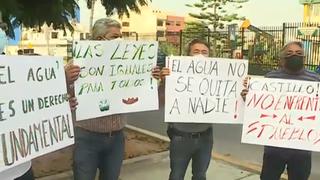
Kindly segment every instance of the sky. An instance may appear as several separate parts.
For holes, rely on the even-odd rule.
[[[238,15],[239,14],[245,17],[250,20],[251,24],[255,25],[260,26],[282,25],[283,22],[301,22],[303,19],[303,5],[299,4],[299,0],[249,0],[249,2],[243,4],[243,8],[238,11]],[[190,4],[195,2],[199,2],[199,0],[152,0],[152,5],[153,7],[172,12],[175,12],[181,15],[186,14],[190,11],[192,11],[192,8],[186,7],[185,4]]]
[[[238,14],[245,17],[250,20],[251,24],[255,26],[280,26],[284,22],[301,22],[303,19],[303,5],[299,4],[299,0],[249,0],[249,2],[243,4],[243,8],[237,11]],[[191,4],[195,2],[199,2],[199,0],[152,0],[151,6],[156,9],[172,12],[178,15],[186,15],[190,12],[194,11],[194,9],[185,6],[185,4]],[[105,16],[105,10],[98,0],[95,13],[95,19],[100,18]],[[81,23],[89,24],[90,11],[85,8],[82,8],[81,15]],[[85,1],[80,0],[80,7],[85,7]]]

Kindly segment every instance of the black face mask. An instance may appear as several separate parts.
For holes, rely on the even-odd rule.
[[[285,62],[284,67],[288,70],[293,71],[291,72],[296,72],[300,71],[303,67],[304,63],[303,65],[303,58],[304,58],[303,56],[293,55],[285,58]]]

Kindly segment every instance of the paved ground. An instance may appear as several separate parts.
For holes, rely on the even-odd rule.
[[[169,167],[169,161],[168,152],[166,152],[140,157],[128,160],[123,166],[120,178],[119,180],[167,180],[168,178],[170,168]],[[207,177],[208,180],[259,180],[259,175],[248,171],[242,170],[241,169],[218,160],[212,160],[208,170]],[[72,172],[69,171],[58,175],[39,179],[38,180],[72,180]],[[189,165],[185,179],[187,180],[191,180],[191,170]]]
[[[246,144],[241,143],[241,139],[242,125],[215,124],[213,126],[213,134],[214,142],[213,151],[219,153],[219,154],[230,155],[239,160],[244,161],[248,161],[257,164],[261,164],[263,155],[263,146],[254,145]],[[130,114],[127,118],[129,124],[164,136],[168,136],[166,134],[167,125],[164,121],[164,110],[162,106],[159,111],[152,111],[140,113],[134,113]],[[320,180],[320,170],[319,172],[320,164],[320,152],[313,152],[312,163],[312,170],[311,175],[309,180]]]
[[[150,159],[143,160],[136,163],[129,164],[124,166],[121,176],[121,180],[164,180],[168,179],[169,171],[169,159],[167,151],[166,153],[156,155],[159,157],[154,157]],[[207,175],[207,180],[259,180],[259,176],[257,174],[246,171],[240,169],[227,164],[221,161],[212,161],[209,167]],[[191,178],[191,170],[189,165],[185,179],[190,180]]]

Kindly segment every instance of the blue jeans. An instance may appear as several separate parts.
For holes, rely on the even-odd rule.
[[[21,176],[14,179],[15,180],[34,180],[33,172],[31,166],[26,173]]]
[[[123,130],[118,131],[111,136],[106,133],[99,133],[88,131],[84,129],[76,127],[75,130],[75,139],[74,162],[73,166],[74,178],[76,180],[94,180],[96,175],[97,170],[98,168],[100,173],[99,178],[101,180],[118,180],[122,163],[124,156],[124,135]]]
[[[186,170],[191,159],[192,159],[192,180],[206,180],[206,172],[210,163],[213,144],[212,128],[205,133],[199,137],[190,137],[178,135],[173,132],[169,134],[169,129],[168,134],[171,140],[170,143],[170,166],[171,170],[169,180],[184,180]]]
[[[273,147],[265,147],[263,158],[263,164],[262,171],[260,177],[261,180],[279,180],[283,172],[287,167],[288,179],[291,180],[308,180],[311,172],[311,152],[307,151],[292,149]]]

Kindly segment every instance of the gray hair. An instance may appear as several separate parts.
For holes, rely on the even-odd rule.
[[[95,22],[93,27],[92,30],[92,37],[90,37],[94,40],[98,38],[99,36],[103,36],[108,33],[108,31],[110,27],[114,27],[121,28],[121,24],[117,21],[113,19],[109,18],[103,18],[99,19]]]
[[[298,41],[291,41],[284,45],[280,52],[279,56],[280,60],[284,59],[286,56],[287,48],[291,45],[295,45],[299,46],[303,51],[304,49],[302,42]]]

